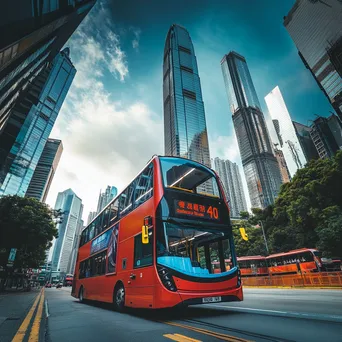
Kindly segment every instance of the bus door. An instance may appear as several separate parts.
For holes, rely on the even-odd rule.
[[[130,274],[130,282],[128,292],[129,292],[128,305],[135,307],[153,308],[153,299],[155,279],[155,274],[153,266],[153,228],[148,228],[148,243],[143,243],[142,238],[142,232],[134,237],[134,253],[133,268]]]

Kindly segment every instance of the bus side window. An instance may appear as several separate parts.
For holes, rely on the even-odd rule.
[[[133,197],[135,186],[135,181],[133,181],[124,191],[120,196],[119,199],[119,206],[120,216],[123,216],[127,214],[132,210],[133,204]]]
[[[149,229],[149,243],[147,244],[143,244],[142,241],[141,233],[135,236],[134,239],[134,268],[140,268],[138,267],[148,266],[153,264],[152,251],[153,251],[152,247],[152,243],[153,239],[151,235],[152,233],[152,229]]]
[[[118,209],[119,199],[117,199],[110,205],[110,209],[109,226],[113,224],[116,220],[118,216]]]
[[[153,193],[153,163],[152,163],[148,165],[148,166],[137,178],[136,182],[135,197],[134,207],[137,207],[148,199],[152,197]]]

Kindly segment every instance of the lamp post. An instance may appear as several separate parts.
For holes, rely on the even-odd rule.
[[[259,223],[261,227],[265,243],[267,253],[269,256],[269,251],[266,237],[263,225],[261,220],[260,219]]]

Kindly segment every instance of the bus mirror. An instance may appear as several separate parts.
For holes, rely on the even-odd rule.
[[[142,228],[142,244],[148,244],[149,242],[148,227],[149,226],[143,225]]]

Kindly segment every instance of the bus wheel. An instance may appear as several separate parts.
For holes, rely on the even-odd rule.
[[[123,312],[125,307],[125,290],[123,284],[119,283],[116,287],[114,291],[114,297],[113,299],[114,309],[119,312]]]
[[[80,288],[79,295],[79,301],[80,303],[84,303],[85,301],[84,297],[84,293],[83,286]]]

